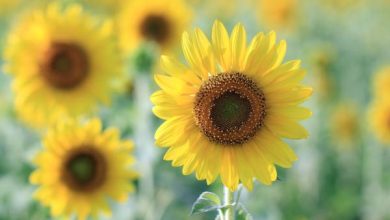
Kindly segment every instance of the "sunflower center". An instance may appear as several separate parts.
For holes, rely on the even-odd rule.
[[[101,154],[92,148],[90,147],[83,147],[77,150],[70,153],[63,166],[62,173],[62,177],[67,186],[72,189],[78,191],[92,191],[97,188],[101,186],[104,182],[106,174],[106,162]]]
[[[164,16],[160,15],[149,15],[141,22],[140,29],[142,35],[146,38],[150,40],[152,40],[160,44],[164,43],[169,37],[170,33],[170,24],[169,22]]]
[[[249,116],[251,106],[250,105],[250,101],[245,97],[240,96],[238,93],[229,91],[224,93],[219,97],[214,100],[214,105],[211,110],[211,116],[214,120],[215,125],[221,129],[226,130],[230,128],[239,126],[243,123],[246,122]]]
[[[47,51],[41,65],[41,71],[44,77],[49,84],[58,89],[71,89],[76,87],[82,83],[86,78],[88,74],[89,68],[89,61],[85,51],[79,46],[75,44],[69,43],[53,43]]]
[[[227,145],[240,145],[251,139],[255,135],[259,128],[263,126],[266,113],[266,107],[264,94],[256,84],[256,83],[242,73],[222,73],[208,79],[201,87],[196,96],[194,108],[196,123],[203,133],[208,137],[210,141],[220,144]]]

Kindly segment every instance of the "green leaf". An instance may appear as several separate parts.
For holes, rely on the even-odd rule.
[[[221,208],[222,208],[220,198],[216,194],[209,192],[203,192],[194,203],[190,214],[192,215],[195,214],[208,212],[217,210]]]
[[[236,220],[253,220],[253,218],[242,204],[239,204],[236,209]]]
[[[220,208],[222,211],[226,211],[226,210],[235,206],[235,203],[231,203],[233,204],[224,205],[220,206]]]

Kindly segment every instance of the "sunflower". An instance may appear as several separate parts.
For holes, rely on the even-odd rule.
[[[374,83],[374,94],[377,99],[385,98],[386,97],[390,97],[389,92],[390,94],[390,87],[389,89],[390,81],[390,66],[386,66],[381,69],[375,74]]]
[[[266,26],[270,28],[285,29],[291,28],[295,23],[297,19],[298,9],[298,0],[258,0],[258,8],[260,13],[258,13],[260,22]]]
[[[389,90],[388,86],[390,82],[390,67],[384,67],[375,75],[374,82],[374,100],[368,113],[369,117],[369,122],[371,120],[372,128],[376,135],[381,141],[386,143],[390,143],[390,99]]]
[[[112,28],[109,22],[99,25],[94,18],[83,13],[82,8],[78,5],[71,5],[62,11],[57,4],[51,4],[44,10],[36,10],[26,15],[10,34],[5,48],[4,57],[6,63],[5,71],[14,76],[13,89],[15,93],[15,107],[21,118],[32,125],[41,126],[51,124],[63,116],[76,116],[90,112],[95,109],[98,103],[109,104],[110,95],[115,91],[122,73],[122,63],[115,44],[111,38]]]
[[[386,98],[380,99],[379,100],[375,100],[371,107],[369,111],[369,121],[371,121],[372,128],[374,132],[379,140],[385,143],[390,143],[390,97]]]
[[[276,42],[276,36],[273,31],[268,34],[258,33],[247,46],[245,28],[240,24],[236,24],[230,37],[223,24],[216,20],[213,26],[211,43],[202,31],[198,29],[191,33],[183,33],[182,44],[184,55],[189,65],[183,65],[172,57],[162,56],[161,65],[165,74],[155,74],[155,80],[161,89],[150,97],[155,106],[152,111],[160,118],[166,120],[155,133],[156,145],[169,147],[163,159],[172,161],[172,166],[183,166],[183,175],[195,172],[198,180],[206,180],[209,185],[220,175],[223,184],[232,190],[236,189],[239,182],[249,189],[253,188],[253,177],[268,185],[277,179],[275,164],[285,168],[290,167],[297,158],[292,149],[281,138],[299,139],[306,138],[309,134],[297,121],[311,117],[311,113],[307,108],[297,106],[311,95],[313,89],[300,85],[306,71],[300,69],[300,60],[294,60],[282,64],[286,50],[286,41]]]
[[[134,0],[129,2],[123,6],[123,10],[120,12],[117,20],[121,47],[126,52],[132,52],[143,42],[155,42],[162,50],[166,51],[170,49],[180,37],[181,34],[189,23],[192,13],[183,0]]]
[[[133,191],[134,187],[131,181],[138,175],[128,167],[133,164],[135,160],[130,154],[133,148],[133,143],[130,141],[124,141],[120,140],[118,129],[112,128],[102,131],[102,125],[100,119],[93,119],[85,123],[80,123],[75,120],[71,120],[58,124],[49,131],[43,140],[44,148],[35,158],[34,163],[38,168],[30,175],[30,182],[39,186],[34,196],[38,200],[44,205],[51,207],[51,214],[56,217],[61,216],[68,217],[76,213],[79,219],[86,219],[88,215],[98,216],[99,210],[108,215],[111,213],[106,200],[107,197],[120,201],[124,201],[128,198],[128,193]]]

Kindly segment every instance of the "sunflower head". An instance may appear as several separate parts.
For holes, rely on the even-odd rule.
[[[136,0],[134,1],[129,1],[123,8],[118,17],[117,21],[119,28],[119,36],[121,44],[121,48],[126,52],[133,52],[141,42],[152,42],[157,44],[162,50],[166,51],[170,49],[178,39],[188,24],[192,16],[192,12],[188,7],[183,0]]]
[[[36,10],[25,15],[14,28],[9,35],[4,54],[5,70],[14,76],[13,89],[16,95],[15,104],[16,109],[22,119],[34,126],[45,126],[57,121],[58,117],[79,115],[89,113],[95,109],[98,103],[108,104],[111,94],[119,88],[118,83],[123,76],[122,63],[115,44],[111,37],[112,31],[109,23],[99,24],[94,21],[92,17],[84,13],[79,5],[71,5],[63,10],[56,4],[51,4],[44,10]]]
[[[119,140],[119,130],[112,128],[102,131],[102,126],[99,119],[94,119],[86,123],[80,123],[76,121],[67,121],[59,124],[50,130],[43,140],[44,148],[35,158],[34,163],[38,168],[30,175],[30,182],[39,186],[34,197],[44,205],[50,207],[53,216],[69,216],[73,214],[77,215],[79,219],[84,219],[89,215],[97,215],[100,210],[109,215],[110,211],[105,198],[109,197],[115,200],[122,201],[126,200],[128,193],[133,191],[134,187],[131,181],[138,175],[129,168],[134,163],[134,159],[130,154],[133,148],[132,142]]]
[[[211,42],[200,29],[183,34],[182,43],[183,52],[188,64],[182,64],[172,57],[162,56],[161,65],[163,73],[155,75],[155,80],[161,89],[152,95],[151,99],[155,106],[152,111],[159,117],[166,120],[157,130],[155,136],[157,145],[169,147],[163,159],[172,161],[173,166],[182,166],[185,175],[195,172],[197,179],[206,181],[210,185],[219,175],[224,185],[234,191],[240,181],[249,189],[252,188],[254,178],[268,185],[277,179],[275,164],[285,167],[290,167],[296,156],[289,146],[283,142],[282,138],[300,139],[307,137],[307,132],[297,121],[310,117],[312,112],[298,105],[311,95],[312,89],[300,84],[306,72],[300,69],[300,61],[296,60],[283,63],[286,47],[285,41],[276,42],[276,36],[274,32],[268,34],[258,33],[248,45],[246,32],[241,23],[235,26],[230,37],[222,23],[215,21],[212,31]]]

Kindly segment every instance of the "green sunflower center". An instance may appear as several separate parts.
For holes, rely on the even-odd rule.
[[[251,110],[250,101],[245,97],[239,96],[241,95],[234,92],[226,92],[219,97],[214,100],[214,105],[211,110],[211,116],[213,119],[216,126],[223,130],[226,130],[233,127],[237,127],[241,125],[248,120],[249,114]]]
[[[200,129],[209,140],[216,143],[224,145],[238,145],[243,144],[249,140],[255,135],[259,128],[263,126],[266,113],[266,107],[265,98],[263,93],[253,80],[241,73],[222,73],[208,79],[207,81],[203,83],[200,89],[196,95],[195,105],[194,110],[196,123]]]
[[[78,191],[91,191],[97,188],[103,184],[106,174],[106,163],[104,159],[100,153],[94,149],[90,147],[82,147],[74,151],[70,152],[63,166],[62,175],[63,180],[69,188]]]
[[[160,44],[166,42],[170,35],[171,31],[171,27],[170,23],[167,18],[162,15],[150,15],[145,17],[145,19],[141,22],[140,29],[141,34],[147,39],[154,41]]]
[[[92,180],[95,175],[95,169],[96,163],[93,158],[89,155],[85,154],[86,155],[79,155],[71,160],[70,162],[69,160],[69,168],[68,166],[69,171],[75,180],[80,183],[86,183]]]
[[[69,43],[53,43],[47,51],[41,64],[41,72],[48,83],[52,86],[58,89],[71,89],[76,87],[82,83],[86,79],[90,67],[89,64],[89,60],[85,51],[79,46],[75,44]]]

